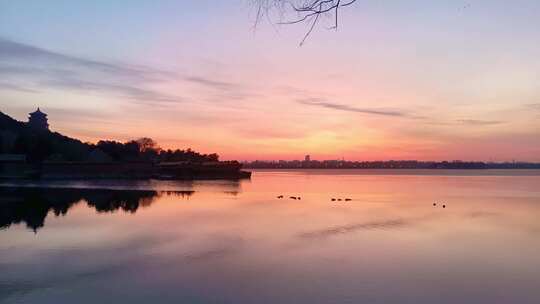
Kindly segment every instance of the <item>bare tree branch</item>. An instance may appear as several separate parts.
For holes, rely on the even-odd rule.
[[[331,29],[337,29],[339,24],[339,10],[344,7],[354,4],[357,0],[253,0],[257,10],[256,19],[255,21],[257,25],[264,17],[270,18],[277,12],[279,19],[278,24],[289,24],[308,23],[310,27],[299,45],[303,45],[320,21],[320,17],[324,15],[333,15],[333,25]],[[296,16],[290,17],[291,12]]]

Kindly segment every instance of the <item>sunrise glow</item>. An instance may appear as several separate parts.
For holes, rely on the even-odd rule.
[[[448,3],[417,1],[395,3],[363,2],[344,12],[339,31],[319,30],[300,48],[297,43],[305,32],[305,26],[285,26],[261,24],[254,30],[252,8],[243,1],[188,1],[165,1],[158,5],[147,2],[134,6],[121,2],[95,1],[54,4],[47,1],[35,1],[22,8],[19,0],[0,4],[0,110],[20,120],[26,120],[27,114],[39,106],[49,114],[51,129],[92,143],[101,139],[128,140],[144,136],[152,137],[164,148],[187,148],[218,153],[222,159],[255,160],[297,159],[308,153],[318,159],[384,160],[391,159],[511,161],[540,161],[540,100],[538,18],[524,18],[540,11],[540,4],[535,1],[509,9],[501,2],[481,1],[464,11]]]

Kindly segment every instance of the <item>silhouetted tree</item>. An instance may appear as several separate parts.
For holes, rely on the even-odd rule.
[[[158,146],[157,142],[150,138],[144,137],[137,140],[135,141],[138,143],[141,156],[144,160],[149,161],[156,161],[158,158],[159,151],[162,149]]]
[[[17,137],[15,133],[8,131],[1,131],[0,134],[0,153],[9,153],[13,150],[15,141]]]
[[[144,137],[136,140],[139,146],[140,152],[145,152],[151,150],[155,150],[159,149],[158,146],[158,145],[153,139],[145,137]]]
[[[123,147],[123,151],[122,156],[123,160],[133,161],[136,160],[140,160],[140,152],[141,150],[138,142],[136,141],[130,141],[126,143],[125,143]]]
[[[20,154],[24,154],[27,152],[28,148],[28,147],[24,138],[22,135],[18,135],[20,136],[17,136],[14,142],[13,149],[11,152],[11,153]]]
[[[332,28],[337,29],[339,22],[339,13],[341,8],[354,4],[358,0],[253,0],[256,6],[257,11],[256,16],[256,24],[262,19],[267,18],[271,19],[275,12],[279,19],[278,24],[289,24],[306,23],[310,24],[309,28],[302,40],[300,46],[304,43],[321,19],[322,15],[328,15],[332,17]]]
[[[211,153],[213,154],[206,155],[206,156],[209,162],[210,161],[219,161],[219,155],[215,153]]]
[[[96,147],[111,157],[113,160],[118,161],[122,159],[123,148],[123,144],[115,141],[102,140],[97,143]]]
[[[51,141],[47,137],[43,136],[39,136],[33,139],[30,145],[29,151],[27,153],[28,160],[32,162],[41,162],[46,159],[53,154],[53,146]]]
[[[141,139],[122,143],[114,141],[99,141],[96,147],[111,157],[114,161],[150,161],[173,162],[185,161],[192,162],[196,162],[219,161],[219,155],[214,153],[212,154],[202,154],[190,149],[184,150],[177,149],[175,150],[164,150],[160,149],[155,141],[149,138],[143,138]]]

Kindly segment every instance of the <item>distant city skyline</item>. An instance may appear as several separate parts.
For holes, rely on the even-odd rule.
[[[0,111],[22,121],[39,106],[48,116],[51,130],[90,142],[105,139],[127,141],[145,136],[153,138],[164,148],[192,148],[198,151],[218,153],[222,159],[253,160],[303,159],[308,154],[314,159],[381,160],[417,159],[422,160],[540,161],[540,80],[537,75],[540,68],[539,20],[540,6],[539,1],[475,1],[463,9],[465,2],[406,1],[398,2],[361,1],[342,11],[339,31],[330,31],[321,26],[301,48],[298,43],[305,33],[306,26],[281,26],[262,23],[253,31],[254,11],[244,0],[220,1],[34,1],[22,0],[0,2]]]
[[[466,160],[458,159],[434,160],[410,159],[366,159],[358,158],[354,159],[338,158],[311,158],[311,155],[306,155],[303,160],[302,158],[282,159],[262,159],[246,160],[242,160],[242,162],[247,163],[255,162],[276,163],[284,162],[291,163],[289,162],[307,163],[311,162],[315,163],[320,162],[472,162],[495,163],[540,163],[540,162],[514,159],[509,160],[505,161],[496,161],[489,159]],[[309,160],[305,158],[308,156],[310,156]]]

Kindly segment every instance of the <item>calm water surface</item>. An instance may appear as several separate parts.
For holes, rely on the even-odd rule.
[[[251,181],[235,182],[103,182],[51,183],[46,185],[26,184],[22,187],[0,187],[0,303],[395,303],[540,303],[540,171],[452,171],[435,174],[431,171],[385,173],[345,171],[256,171]],[[332,202],[330,198],[351,198],[350,202]],[[301,200],[291,200],[289,196],[301,196]]]

